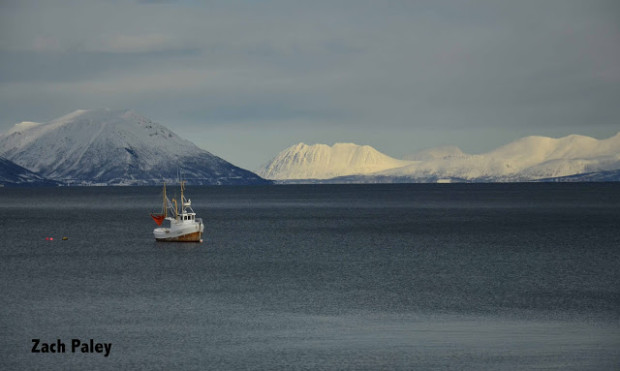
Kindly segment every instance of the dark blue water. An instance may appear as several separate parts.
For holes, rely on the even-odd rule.
[[[458,184],[450,185],[328,185],[244,187],[188,187],[194,208],[206,224],[203,244],[155,244],[149,212],[160,207],[159,189],[150,187],[114,188],[0,189],[0,370],[43,369],[133,369],[138,370],[205,369],[322,369],[326,370],[501,369],[620,370],[620,184]],[[110,355],[70,352],[71,338],[112,344]],[[67,344],[66,353],[31,354],[33,337],[49,343],[60,339]]]

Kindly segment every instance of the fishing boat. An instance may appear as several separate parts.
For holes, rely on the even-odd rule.
[[[151,213],[151,216],[158,226],[162,226],[166,220],[169,221],[169,226],[156,228],[153,231],[156,241],[167,242],[202,242],[202,235],[204,226],[201,218],[196,218],[196,214],[191,207],[191,200],[185,198],[184,192],[185,188],[183,180],[181,186],[180,209],[179,203],[174,197],[171,201],[167,196],[165,182],[163,188],[163,196],[162,211],[159,213]]]

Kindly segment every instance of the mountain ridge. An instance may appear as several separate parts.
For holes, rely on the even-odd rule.
[[[352,162],[358,165],[338,174],[338,169],[323,169],[322,175],[328,174],[336,176],[312,177],[315,173],[304,166],[312,168],[313,164],[301,161],[289,161],[296,158],[313,159],[307,156],[307,151],[300,154],[295,152],[299,145],[289,147],[274,157],[272,161],[257,172],[267,178],[279,181],[293,181],[314,180],[323,181],[328,179],[345,182],[427,182],[446,181],[499,182],[532,181],[548,178],[560,178],[579,174],[612,171],[620,168],[620,132],[612,137],[600,140],[582,135],[571,135],[559,138],[536,136],[524,137],[485,153],[472,155],[463,153],[458,147],[448,146],[433,148],[408,156],[409,160],[397,160],[381,153],[369,146],[369,150],[376,151],[376,156],[385,160],[381,164],[383,169],[373,169],[364,166],[363,161],[359,159],[353,160],[332,159],[335,163]],[[313,148],[325,148],[317,143]],[[355,144],[347,144],[351,146],[363,147]],[[356,152],[351,148],[350,153]]]

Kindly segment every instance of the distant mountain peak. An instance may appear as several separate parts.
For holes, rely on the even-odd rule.
[[[324,144],[307,145],[303,143],[299,143],[281,151],[273,160],[256,172],[267,179],[326,179],[342,175],[361,174],[382,170],[405,164],[405,162],[390,157],[379,152],[371,146],[351,143],[336,143],[331,146]]]
[[[130,110],[95,109],[91,110],[80,109],[43,124],[33,125],[23,125],[28,130],[14,131],[0,136],[0,152],[17,164],[51,179],[80,184],[155,184],[176,179],[179,170],[183,171],[189,184],[234,184],[265,183],[263,179],[248,171],[239,168],[183,139],[164,126]]]

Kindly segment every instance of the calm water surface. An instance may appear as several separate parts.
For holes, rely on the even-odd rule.
[[[67,369],[205,370],[248,369],[317,370],[499,369],[620,370],[620,184],[459,184],[451,185],[327,185],[243,187],[187,187],[195,210],[206,223],[203,244],[155,244],[151,233],[155,225],[147,214],[160,206],[160,189],[148,187],[109,187],[37,189],[0,189],[0,370]],[[113,344],[109,358],[99,354],[70,353],[70,340],[75,338]],[[64,341],[68,348],[65,354],[31,354],[32,338],[49,342]]]

